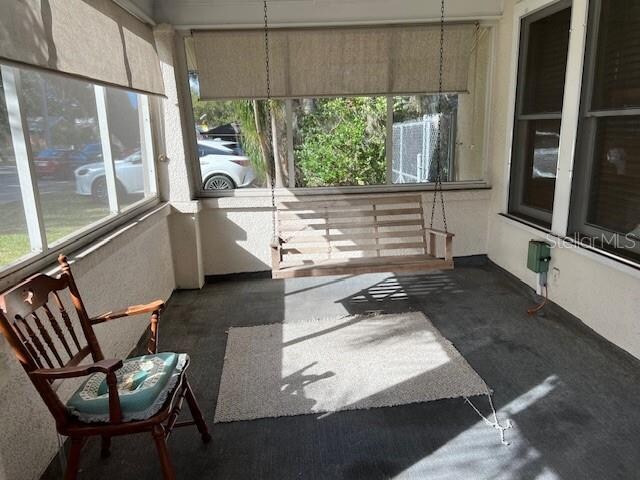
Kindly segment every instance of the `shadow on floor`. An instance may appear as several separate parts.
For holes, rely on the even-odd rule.
[[[228,328],[371,312],[423,311],[494,391],[494,401],[502,417],[510,417],[516,427],[508,432],[509,447],[501,446],[496,431],[486,426],[461,398],[393,407],[218,424],[212,424],[213,442],[208,446],[201,445],[196,431],[180,429],[170,439],[170,450],[180,479],[438,479],[495,478],[632,479],[640,469],[640,413],[636,407],[640,392],[640,363],[594,334],[568,314],[552,306],[541,317],[527,317],[526,310],[533,300],[528,288],[492,265],[461,268],[445,273],[403,275],[383,274],[309,279],[224,281],[209,285],[197,292],[175,292],[162,321],[161,349],[188,351],[192,358],[190,379],[210,425],[214,415]],[[138,436],[114,439],[111,459],[99,460],[99,441],[90,441],[83,454],[81,479],[159,479],[159,470],[150,437]],[[54,461],[42,479],[59,478],[58,461]],[[476,399],[481,412],[490,412],[485,398]],[[304,394],[304,385],[297,385],[296,394]]]

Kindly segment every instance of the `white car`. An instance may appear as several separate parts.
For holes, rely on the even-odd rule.
[[[198,140],[198,153],[200,161],[201,174],[204,190],[226,190],[247,187],[251,185],[255,179],[255,172],[251,165],[250,159],[242,154],[235,142],[216,140]]]
[[[197,142],[204,190],[222,190],[240,188],[250,186],[255,179],[255,174],[248,157],[241,155],[236,143],[217,140],[202,140]],[[140,194],[144,192],[143,164],[140,151],[137,151],[127,157],[114,161],[118,192],[122,195],[129,195]],[[75,170],[76,193],[80,195],[91,195],[99,202],[106,202],[108,197],[104,166],[102,161],[85,165]]]
[[[131,195],[144,193],[143,163],[140,151],[136,151],[130,155],[114,162],[118,193],[121,195]],[[104,165],[101,161],[85,165],[75,170],[76,189],[76,193],[80,195],[92,195],[97,201],[106,202],[108,198],[107,188]]]

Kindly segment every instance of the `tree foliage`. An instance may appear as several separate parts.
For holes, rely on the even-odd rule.
[[[298,112],[297,137],[295,152],[297,163],[297,185],[310,187],[325,186],[371,185],[384,183],[386,172],[385,147],[386,101],[385,97],[356,97],[344,98],[315,99],[311,105],[304,105],[305,112]]]

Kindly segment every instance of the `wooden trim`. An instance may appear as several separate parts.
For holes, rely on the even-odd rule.
[[[312,200],[284,201],[278,202],[277,206],[278,210],[301,210],[305,206],[309,206],[309,208],[327,207],[328,208],[341,208],[365,205],[369,206],[373,204],[380,205],[417,203],[421,202],[421,196],[415,195],[409,195],[405,196],[356,199],[326,200]]]
[[[423,237],[424,233],[424,229],[418,229],[414,230],[388,231],[379,232],[372,234],[368,232],[364,233],[317,235],[302,235],[290,237],[286,243],[289,244],[300,244],[319,243],[347,241],[363,240],[388,238],[414,238]]]
[[[272,273],[273,278],[280,279],[315,276],[340,275],[354,275],[368,273],[397,272],[417,272],[433,270],[448,270],[453,269],[453,261],[435,258],[427,255],[419,256],[374,257],[359,259],[341,259],[307,265],[287,266]],[[355,260],[362,260],[361,263]]]
[[[333,245],[331,246],[332,252],[378,251],[377,252],[389,250],[416,249],[420,249],[424,248],[424,242],[415,242],[413,243],[397,243],[379,244],[375,243],[367,244],[337,246]],[[326,248],[313,247],[287,247],[283,248],[283,255],[292,254],[311,254],[324,253],[326,252]]]
[[[333,219],[345,219],[365,217],[374,217],[374,224],[377,217],[404,215],[418,215],[422,214],[422,210],[418,208],[390,209],[378,209],[376,204],[372,204],[372,209],[348,210],[341,209],[340,211],[333,212],[328,215]],[[300,220],[306,220],[323,219],[327,214],[324,212],[307,212],[293,213],[291,210],[285,213],[280,213],[279,218],[281,222],[290,222]]]

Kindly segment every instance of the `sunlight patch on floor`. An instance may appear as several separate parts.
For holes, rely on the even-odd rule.
[[[531,406],[552,392],[558,384],[558,376],[552,375],[532,389],[512,401],[497,412],[501,421],[510,418],[515,426],[506,432],[510,446],[501,446],[497,431],[480,421],[447,443],[430,455],[394,477],[394,480],[427,479],[433,480],[457,480],[462,478],[485,479],[518,480],[525,478],[532,478],[548,480],[560,480],[560,476],[547,466],[541,453],[527,442],[525,432],[521,431],[513,417]],[[483,400],[474,400],[478,407],[484,406]]]

